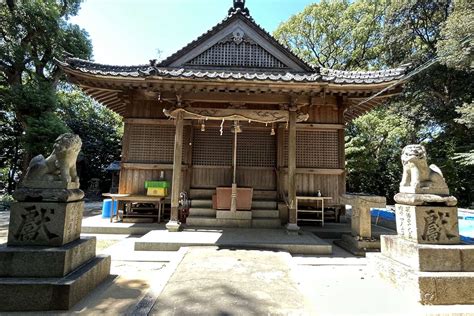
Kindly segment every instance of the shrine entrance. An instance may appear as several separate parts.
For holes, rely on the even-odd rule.
[[[191,188],[211,189],[221,186],[231,186],[233,181],[233,160],[234,144],[233,121],[224,122],[221,134],[221,127],[207,123],[202,123],[194,126],[193,130],[192,151],[192,175]],[[273,191],[277,189],[277,176],[276,172],[277,162],[277,143],[276,126],[239,121],[240,131],[237,138],[236,155],[237,162],[236,171],[236,182],[239,187],[250,187],[257,190]]]

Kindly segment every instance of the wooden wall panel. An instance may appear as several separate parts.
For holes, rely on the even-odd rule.
[[[339,204],[339,196],[345,192],[341,192],[341,181],[344,181],[344,175],[326,175],[297,173],[296,176],[296,185],[297,195],[314,196],[319,189],[323,196],[328,196],[333,198],[327,205]],[[284,193],[286,196],[288,188],[288,177],[286,171],[280,171],[280,179],[279,186],[280,194]]]
[[[218,186],[230,186],[232,183],[232,167],[221,167],[215,166],[211,167],[203,166],[193,166],[191,180],[191,188],[214,188]]]
[[[237,182],[238,186],[245,187],[251,187],[257,190],[276,190],[277,178],[275,169],[271,168],[245,168],[241,167],[237,169]]]
[[[119,194],[146,194],[144,186],[145,181],[157,180],[160,178],[160,174],[161,170],[165,171],[165,179],[171,183],[172,181],[172,169],[143,169],[127,168],[122,168],[120,175]],[[181,191],[185,191],[189,190],[188,181],[183,181]],[[189,175],[189,170],[185,169],[187,170],[183,170],[183,179],[187,179]]]
[[[342,123],[339,118],[340,117],[339,112],[343,110],[337,108],[336,102],[325,106],[321,106],[317,105],[309,107],[308,111],[309,117],[306,123],[322,123],[333,124]]]

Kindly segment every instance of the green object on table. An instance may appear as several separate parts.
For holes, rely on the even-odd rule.
[[[170,187],[170,183],[167,181],[145,181],[145,189],[152,188],[168,188]]]

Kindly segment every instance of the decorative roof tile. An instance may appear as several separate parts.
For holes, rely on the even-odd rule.
[[[166,78],[201,79],[241,80],[295,82],[323,82],[341,84],[373,84],[397,80],[403,77],[406,72],[408,64],[395,69],[389,69],[385,70],[364,72],[360,71],[344,71],[322,68],[320,72],[308,72],[304,73],[286,72],[258,72],[226,70],[195,69],[160,67],[155,65],[153,61],[148,65],[124,66],[105,65],[75,58],[70,58],[63,62],[57,61],[62,67],[81,72],[96,75],[118,77],[151,77],[156,76]]]

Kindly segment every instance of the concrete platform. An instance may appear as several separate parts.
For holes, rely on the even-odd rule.
[[[314,311],[310,311],[309,304],[305,299],[297,284],[293,279],[291,257],[288,253],[282,252],[242,250],[224,250],[212,247],[190,248],[157,299],[152,309],[148,314],[155,315],[314,315]]]
[[[101,215],[97,215],[82,219],[82,234],[116,234],[139,235],[143,235],[153,230],[161,229],[165,229],[165,223],[129,223],[115,222],[111,223],[109,218],[102,218]]]
[[[182,247],[193,246],[217,246],[223,248],[237,248],[278,250],[287,251],[292,254],[332,254],[332,245],[316,236],[310,232],[301,231],[299,235],[294,236],[287,233],[285,229],[267,229],[227,228],[218,230],[206,230],[202,229],[196,230],[186,230],[178,233],[174,233],[163,230],[152,231],[135,242],[135,250],[140,251],[175,251]]]

